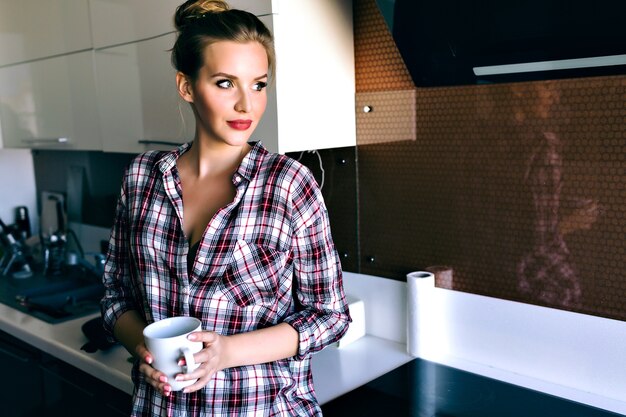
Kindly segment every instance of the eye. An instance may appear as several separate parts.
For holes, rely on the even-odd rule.
[[[253,90],[256,91],[261,91],[267,87],[267,83],[265,82],[258,82],[253,85]]]
[[[222,79],[224,80],[218,80],[216,83],[216,85],[220,88],[226,89],[234,87],[232,81],[227,79]]]

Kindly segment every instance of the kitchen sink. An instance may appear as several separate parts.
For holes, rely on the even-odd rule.
[[[81,267],[68,268],[63,274],[54,276],[46,276],[38,272],[28,278],[16,278],[4,276],[0,276],[0,302],[13,308],[40,319],[49,323],[57,323],[91,314],[99,310],[99,302],[105,292],[100,277]]]

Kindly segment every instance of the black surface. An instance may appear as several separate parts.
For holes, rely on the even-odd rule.
[[[582,0],[534,0],[514,1],[492,0],[475,1],[459,0],[395,0],[392,32],[399,50],[415,84],[423,87],[472,84],[484,82],[504,82],[554,79],[590,76],[624,74],[626,70],[626,65],[599,67],[590,69],[580,68],[564,71],[544,71],[537,73],[520,73],[506,77],[474,76],[473,67],[625,54],[626,50],[626,33],[622,19],[626,12],[626,2],[619,0],[597,0],[593,2]]]
[[[543,393],[419,359],[415,359],[371,382],[322,406],[324,417],[378,417],[385,416],[400,417],[404,416],[419,417],[577,417],[613,417],[621,415]]]

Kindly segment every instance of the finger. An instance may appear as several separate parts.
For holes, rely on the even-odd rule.
[[[183,390],[184,393],[189,393],[197,391],[203,388],[207,384],[210,379],[211,375],[207,375],[206,377],[200,378],[195,382],[193,384],[186,387]]]
[[[137,357],[138,357],[145,362],[149,364],[151,364],[153,360],[152,356],[148,349],[146,348],[144,344],[141,344],[137,346],[136,351]]]

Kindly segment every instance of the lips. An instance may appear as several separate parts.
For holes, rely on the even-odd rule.
[[[233,120],[227,121],[227,124],[232,128],[238,130],[247,130],[252,124],[252,120],[243,120],[239,119],[237,120]]]

